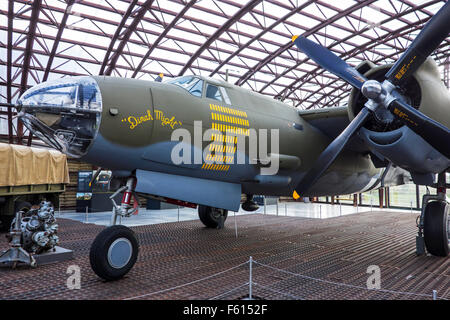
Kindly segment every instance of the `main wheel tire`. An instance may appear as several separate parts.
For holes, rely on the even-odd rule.
[[[122,225],[115,225],[107,228],[99,233],[92,244],[90,251],[90,263],[93,270],[97,275],[105,280],[110,281],[120,279],[131,270],[137,260],[138,252],[138,242],[132,230]]]
[[[450,207],[445,201],[432,201],[427,204],[424,217],[424,239],[427,250],[433,255],[446,257],[449,253],[449,239],[448,220]]]
[[[206,227],[211,228],[215,228],[219,227],[221,217],[222,215],[225,223],[226,217],[227,219],[228,210],[210,207],[208,206],[199,205],[198,210],[199,217],[201,221]]]

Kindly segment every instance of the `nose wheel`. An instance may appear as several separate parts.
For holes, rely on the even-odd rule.
[[[138,252],[138,242],[132,230],[122,225],[115,225],[107,228],[98,234],[91,247],[90,254],[90,261],[93,271],[100,277],[108,281],[116,280],[121,278],[131,270],[137,260]]]
[[[113,209],[111,221],[111,226],[106,228],[101,232],[97,236],[92,243],[90,251],[90,263],[93,270],[97,275],[105,280],[110,281],[120,279],[131,270],[137,260],[138,252],[138,242],[133,231],[122,225],[116,225],[118,217],[129,217],[132,213],[137,213],[139,206],[138,199],[134,192],[136,181],[135,177],[130,177],[127,181],[126,186],[118,189],[110,198],[113,205]],[[124,194],[120,206],[115,203],[114,197],[124,190]],[[129,204],[133,195],[135,198],[135,208]]]

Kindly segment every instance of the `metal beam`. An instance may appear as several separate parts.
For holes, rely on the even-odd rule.
[[[307,77],[309,75],[305,75],[298,79],[286,87],[279,95],[286,93],[284,92],[290,90],[285,96],[288,97],[303,84],[303,79],[304,81]],[[362,50],[367,50],[377,45],[377,43],[369,42],[354,48],[345,54],[346,58],[353,57]],[[406,25],[396,30],[395,34],[391,34],[389,38],[383,40],[389,40],[394,37],[401,37],[410,33],[412,31],[410,30],[411,26],[410,25]],[[407,10],[396,15],[388,18],[381,22],[384,23],[394,20],[401,16],[405,15],[409,13],[414,10],[410,9],[412,10]],[[326,72],[319,66],[318,66],[309,73],[318,76]],[[395,53],[387,55],[383,55],[383,59],[385,60],[394,56],[399,53],[395,51]],[[428,17],[423,20],[423,23],[427,21],[432,17]],[[418,24],[416,24],[416,28],[414,30],[418,30]],[[332,46],[338,45],[340,43],[334,43]],[[346,85],[342,85],[340,88],[344,87]],[[346,41],[345,37],[342,41]],[[311,95],[306,98],[309,98],[313,95]]]
[[[24,56],[22,74],[20,92],[22,95],[26,91],[28,79],[29,68],[31,60],[32,55],[32,51],[36,30],[41,4],[42,0],[34,0],[32,6],[32,10],[28,32],[26,47],[26,50]]]
[[[32,51],[36,30],[42,0],[34,0],[32,6],[32,10],[28,33],[26,46],[26,50],[24,56],[20,89],[20,93],[21,95],[26,91],[28,82],[28,76],[30,69],[29,70],[32,55]],[[18,144],[22,144],[23,128],[22,122],[18,121],[17,130],[17,140]],[[28,145],[32,144],[31,143],[31,139],[32,135],[31,132],[28,138]]]
[[[67,6],[60,24],[59,23],[58,31],[53,43],[52,49],[50,53],[46,68],[44,74],[42,81],[46,81],[48,78],[49,73],[51,69],[51,68],[61,37],[66,25],[67,21],[68,18],[71,12],[73,4],[74,4],[75,0],[67,0]]]
[[[103,61],[102,65],[99,72],[100,75],[103,75],[105,69],[109,60],[109,57],[114,47],[116,40],[118,39],[127,20],[130,16],[131,15],[134,8],[138,1],[139,0],[133,0],[128,7],[127,10],[123,16],[121,21],[117,28],[116,29],[114,36],[112,38],[104,58]]]
[[[138,65],[134,71],[131,77],[135,78],[137,74],[142,68],[145,62],[148,58],[152,52],[158,45],[160,42],[175,25],[181,17],[183,17],[187,10],[194,5],[197,0],[191,0],[190,2],[186,4],[182,10],[175,16],[169,25],[164,28],[164,30],[158,37],[151,46]]]
[[[268,56],[263,60],[250,69],[250,70],[239,79],[237,80],[235,84],[240,86],[247,81],[257,72],[281,54],[293,46],[293,42],[289,41],[290,42],[282,46],[277,50]],[[346,15],[367,5],[376,1],[377,0],[365,0],[354,5],[346,9],[339,12],[336,15],[313,28],[310,29],[302,34],[302,36],[306,37],[329,25],[338,20]]]
[[[227,30],[244,15],[252,10],[255,6],[259,4],[262,0],[251,0],[243,7],[237,12],[225,23],[219,28],[216,31],[194,54],[185,65],[179,73],[179,76],[183,75],[186,71],[192,64],[201,54],[208,47],[216,40]]]
[[[284,96],[289,97],[295,90],[303,84],[303,80],[307,79],[308,75],[317,73],[321,74],[325,71],[321,68],[317,67],[306,75],[294,81],[279,93],[280,96]],[[391,16],[380,23],[381,27],[384,23],[386,23],[399,18],[412,12],[416,9],[421,9],[428,5],[431,5],[440,1],[435,0],[430,3],[424,4],[414,9],[409,9]],[[352,49],[345,54],[349,56],[347,57],[352,57],[359,53],[362,48],[366,51],[376,46],[377,42],[372,40]],[[293,67],[287,69],[277,77],[271,80],[270,85],[277,81],[280,77],[284,76],[291,71],[296,69],[302,64],[310,60],[306,58],[296,63]],[[363,28],[355,34],[352,34],[332,44],[329,48],[333,46],[335,47],[340,44],[357,35],[361,35],[364,30]],[[397,30],[393,31],[388,30],[391,36],[395,33],[400,37],[399,33],[406,29],[411,27],[409,23],[407,25]],[[293,90],[293,88],[297,83],[301,83],[298,85]],[[264,86],[260,91],[264,90],[267,86]],[[384,38],[383,41],[386,42],[390,37],[388,39]],[[429,17],[425,19],[426,22],[429,18]],[[385,53],[383,56],[386,57]]]
[[[230,62],[233,58],[245,49],[249,47],[253,42],[259,39],[265,34],[270,31],[274,28],[281,23],[285,21],[293,15],[310,5],[314,1],[312,0],[311,0],[296,8],[296,9],[289,12],[285,15],[274,22],[268,27],[263,30],[258,34],[254,37],[249,40],[245,45],[241,46],[224,60],[219,65],[210,75],[211,78],[215,73],[216,73],[225,65]]]
[[[7,93],[7,103],[11,103],[12,97],[12,86],[11,88],[12,80],[12,45],[13,47],[12,39],[13,21],[14,11],[13,13],[14,8],[14,4],[13,0],[8,0],[8,22],[7,45],[7,89],[6,87]],[[8,128],[8,137],[9,143],[13,143],[13,135],[12,116],[12,112],[11,108],[7,108]]]
[[[131,35],[136,29],[139,23],[147,11],[151,6],[154,0],[146,0],[146,1],[137,12],[132,22],[125,31],[121,34],[121,41],[118,46],[111,58],[110,63],[108,67],[104,73],[106,75],[111,75],[111,74],[115,67],[119,57],[122,53],[125,46]]]

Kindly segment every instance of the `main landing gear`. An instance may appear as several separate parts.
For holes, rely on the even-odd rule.
[[[221,229],[224,227],[224,223],[226,219],[228,214],[228,210],[210,207],[208,206],[199,205],[198,207],[198,211],[199,217],[201,221],[206,227],[211,228]]]
[[[126,185],[116,191],[110,198],[113,204],[113,210],[111,220],[111,225],[98,234],[91,245],[90,254],[90,263],[93,270],[98,276],[108,281],[120,279],[132,269],[137,259],[139,246],[134,232],[130,229],[122,225],[116,225],[118,218],[127,217],[137,212],[139,205],[138,198],[135,193],[136,177],[129,177]],[[120,206],[116,204],[113,198],[122,191],[124,191],[123,197]],[[133,195],[135,200],[135,205],[131,206],[131,199]]]
[[[450,228],[449,224],[450,212],[450,206],[446,199],[445,195],[447,186],[445,178],[445,173],[438,174],[437,193],[438,194],[434,195],[427,194],[423,196],[421,216],[418,225],[419,230],[416,239],[416,250],[418,255],[422,255],[425,254],[425,248],[431,255],[446,257],[449,253],[449,238]]]
[[[246,200],[242,205],[242,209],[250,212],[258,210],[259,206],[258,205],[253,199],[253,195],[246,194]]]

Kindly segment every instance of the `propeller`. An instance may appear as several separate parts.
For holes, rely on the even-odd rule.
[[[412,130],[450,160],[450,130],[436,121],[428,117],[405,102],[397,90],[411,74],[415,72],[427,58],[440,44],[446,38],[450,31],[450,2],[447,2],[427,24],[386,75],[386,80],[382,83],[375,80],[368,80],[355,69],[329,50],[301,36],[293,36],[292,40],[296,46],[310,58],[326,70],[334,74],[361,91],[368,100],[359,113],[346,128],[321,154],[313,167],[303,178],[295,189],[294,194],[302,194],[312,186],[328,168],[339,155],[348,142],[369,118],[372,113],[383,108],[387,109],[396,117],[400,119]],[[389,119],[379,119],[379,113],[377,113],[377,121],[389,121]]]

